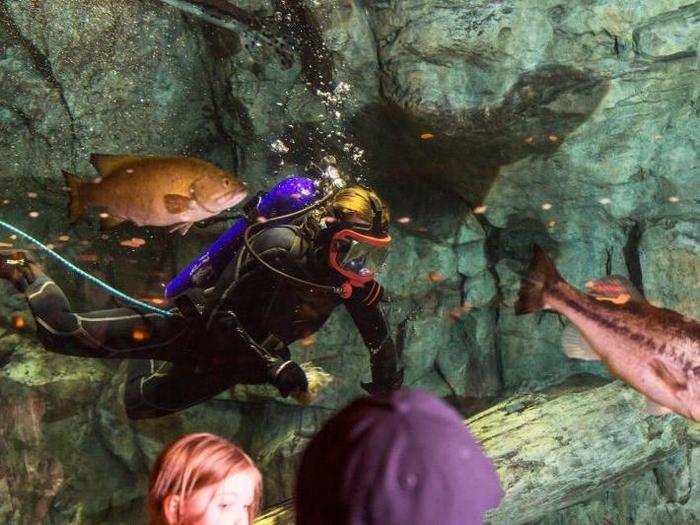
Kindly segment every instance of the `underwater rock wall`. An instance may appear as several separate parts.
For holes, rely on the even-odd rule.
[[[697,81],[700,4],[681,0],[505,1],[286,1],[61,1],[0,1],[0,215],[57,247],[63,255],[128,292],[150,295],[222,230],[192,231],[183,239],[128,226],[101,239],[94,219],[66,227],[62,169],[93,179],[89,153],[184,154],[203,157],[239,174],[256,191],[322,154],[333,153],[347,172],[377,187],[392,206],[394,246],[382,279],[393,302],[391,321],[403,343],[407,385],[430,390],[464,405],[472,398],[483,404],[495,397],[547,388],[581,372],[609,378],[601,364],[568,361],[559,348],[563,320],[549,313],[515,318],[511,309],[533,240],[552,253],[562,274],[576,286],[608,272],[629,275],[650,300],[700,319],[700,256]],[[276,398],[272,389],[239,387],[181,415],[139,424],[126,422],[120,400],[123,365],[49,355],[6,322],[15,311],[29,318],[20,297],[4,295],[0,352],[4,428],[14,427],[18,414],[32,414],[8,441],[1,462],[5,486],[22,480],[21,494],[0,487],[0,522],[43,516],[52,523],[115,522],[139,508],[148,465],[164,442],[187,430],[211,430],[242,443],[264,467],[267,505],[288,498],[298,452],[327,415],[361,392],[359,382],[369,377],[368,355],[345,312],[338,312],[315,338],[293,350],[298,360],[313,360],[337,378],[315,407],[302,408]],[[570,508],[572,519],[592,519],[604,499],[636,506],[647,495],[652,506],[665,495],[649,489],[652,474],[646,471],[620,489]],[[48,269],[65,287],[77,310],[107,306],[110,299],[51,262]],[[141,249],[124,248],[117,242],[134,234],[149,240]]]

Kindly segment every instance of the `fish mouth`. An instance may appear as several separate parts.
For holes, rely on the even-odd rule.
[[[215,201],[216,207],[221,209],[222,211],[229,208],[233,207],[239,203],[247,197],[247,191],[244,187],[242,189],[230,191],[219,197]]]

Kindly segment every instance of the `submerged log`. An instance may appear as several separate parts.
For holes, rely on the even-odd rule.
[[[489,513],[488,524],[522,524],[536,521],[565,508],[593,498],[610,488],[631,481],[688,446],[688,421],[674,415],[662,417],[647,416],[643,411],[645,402],[641,395],[617,381],[598,388],[561,390],[548,393],[520,395],[504,401],[468,419],[466,423],[496,465],[506,494],[499,508]],[[285,525],[294,523],[290,502],[270,510],[255,522],[261,525]]]

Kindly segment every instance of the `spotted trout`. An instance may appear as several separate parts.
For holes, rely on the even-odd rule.
[[[587,283],[588,293],[583,293],[565,281],[542,249],[535,244],[533,259],[522,281],[518,300],[515,305],[515,313],[521,315],[545,309],[557,312],[567,317],[574,324],[564,330],[562,345],[567,357],[589,360],[602,360],[613,374],[647,397],[647,413],[658,415],[673,412],[700,423],[700,323],[673,310],[652,306],[626,277],[610,276]]]
[[[95,182],[88,183],[71,174],[64,172],[70,194],[69,213],[69,222],[76,222],[90,206],[104,208],[111,215],[105,222],[112,226],[129,219],[139,226],[174,226],[171,231],[179,230],[183,236],[194,222],[209,218],[235,205],[247,196],[246,185],[229,173],[208,162],[193,157],[167,157],[93,154],[90,160],[100,176]]]

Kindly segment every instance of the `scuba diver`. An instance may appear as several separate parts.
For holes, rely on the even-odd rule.
[[[370,352],[371,382],[360,384],[369,394],[382,395],[401,388],[404,370],[399,365],[399,356],[387,324],[383,287],[373,278],[391,240],[388,234],[389,212],[384,202],[370,189],[357,185],[335,188],[284,225],[257,215],[255,203],[247,205],[249,225],[243,236],[245,242],[208,289],[193,287],[177,296],[169,316],[128,307],[74,314],[61,288],[39,268],[29,251],[7,249],[0,253],[0,276],[10,281],[26,298],[36,321],[38,338],[47,350],[71,356],[130,359],[124,399],[127,416],[132,419],[153,418],[171,414],[204,401],[237,384],[273,384],[284,398],[290,395],[302,403],[310,401],[309,381],[304,369],[291,358],[288,345],[318,331],[336,307],[344,303]]]

